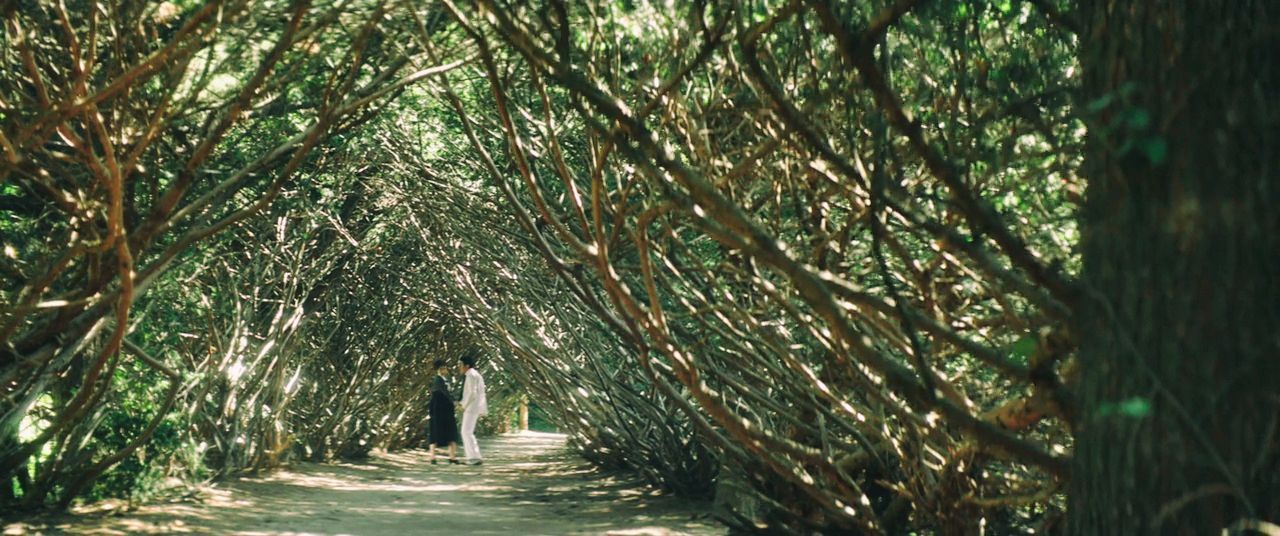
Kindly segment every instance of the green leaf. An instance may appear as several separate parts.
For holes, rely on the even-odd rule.
[[[1150,114],[1144,109],[1136,108],[1128,111],[1126,119],[1129,127],[1135,130],[1141,130],[1146,128],[1150,123]]]
[[[1097,413],[1099,417],[1105,417],[1113,415],[1118,415],[1138,419],[1148,416],[1151,412],[1151,407],[1150,403],[1147,399],[1135,396],[1115,403],[1105,403],[1099,406]]]
[[[1167,157],[1168,149],[1167,143],[1164,138],[1156,136],[1145,139],[1140,145],[1140,149],[1145,155],[1149,162],[1154,165],[1162,164]]]
[[[1037,344],[1036,336],[1030,335],[1026,335],[1009,345],[1008,351],[1011,358],[1016,361],[1023,364],[1027,363],[1030,357],[1035,351]]]
[[[1091,101],[1086,104],[1086,110],[1090,113],[1097,113],[1108,107],[1115,98],[1115,93],[1109,93]]]
[[[1120,403],[1118,408],[1118,412],[1123,415],[1135,418],[1139,418],[1147,416],[1151,412],[1150,404],[1146,399],[1139,397],[1133,397]]]

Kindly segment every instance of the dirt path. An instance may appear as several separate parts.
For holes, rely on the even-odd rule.
[[[425,451],[412,451],[377,455],[361,463],[303,464],[264,477],[233,480],[210,489],[202,502],[155,504],[121,515],[81,514],[6,524],[4,534],[91,534],[202,533],[254,535],[285,534],[357,534],[405,536],[419,534],[535,534],[700,535],[723,534],[727,531],[708,516],[709,505],[657,494],[625,476],[600,473],[566,450],[562,435],[527,433],[481,440],[487,463],[481,467],[429,465]]]

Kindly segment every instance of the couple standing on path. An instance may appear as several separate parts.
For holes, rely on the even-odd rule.
[[[458,437],[458,428],[454,413],[454,404],[443,377],[447,363],[441,358],[434,362],[437,374],[433,382],[429,406],[429,438],[431,463],[436,465],[435,447],[448,447],[450,463],[458,464],[455,447]],[[487,402],[483,377],[475,367],[475,356],[467,355],[460,359],[460,367],[465,377],[462,400],[459,404],[463,410],[463,418],[461,434],[468,465],[481,465],[482,459],[475,435],[475,428],[478,418],[487,413]]]

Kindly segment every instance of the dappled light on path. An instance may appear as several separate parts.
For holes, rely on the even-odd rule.
[[[416,534],[444,533],[467,534],[724,534],[724,530],[709,517],[709,505],[661,495],[624,475],[597,471],[567,451],[563,435],[528,432],[481,440],[487,462],[482,466],[430,465],[427,453],[417,450],[376,454],[367,460],[329,464],[302,464],[261,477],[234,480],[209,489],[195,502],[150,505],[118,517],[85,512],[76,515],[27,521],[5,525],[5,534],[52,533],[82,534],[229,533],[248,535],[291,534]]]

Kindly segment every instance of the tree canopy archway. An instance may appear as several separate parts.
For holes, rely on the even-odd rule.
[[[1275,86],[1273,8],[1263,1],[1151,11],[1091,2],[752,1],[636,2],[356,2],[5,3],[0,104],[0,179],[5,281],[0,326],[0,504],[33,507],[114,493],[143,494],[161,471],[193,478],[410,445],[421,437],[433,360],[478,351],[492,375],[497,430],[522,396],[538,401],[588,460],[632,469],[669,491],[715,498],[726,524],[797,532],[946,533],[1017,529],[1150,531],[1176,526],[1211,530],[1280,516],[1276,386],[1255,378],[1275,378],[1277,302],[1275,189],[1265,187],[1275,160]],[[1137,485],[1121,478],[1125,470],[1170,483]],[[1134,453],[1122,459],[1113,438],[1127,435]],[[1129,35],[1148,47],[1121,54]],[[1157,455],[1166,438],[1181,449]],[[1180,292],[1202,278],[1214,286]]]

